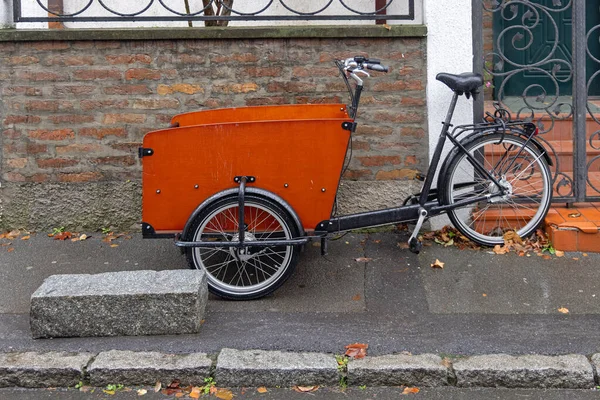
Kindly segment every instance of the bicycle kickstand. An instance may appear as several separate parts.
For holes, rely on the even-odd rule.
[[[427,210],[420,208],[419,213],[419,217],[413,232],[408,241],[409,249],[412,253],[418,254],[422,248],[422,242],[418,239],[418,235],[424,221],[428,214]]]

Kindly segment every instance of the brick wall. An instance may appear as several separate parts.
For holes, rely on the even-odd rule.
[[[137,157],[137,148],[146,132],[167,126],[172,115],[198,109],[235,106],[347,101],[343,83],[331,60],[361,54],[380,57],[392,66],[392,72],[368,79],[359,116],[359,127],[354,137],[353,158],[345,177],[349,180],[399,180],[412,178],[415,170],[426,170],[428,144],[425,133],[425,38],[396,37],[359,39],[337,38],[323,39],[315,38],[235,39],[7,41],[0,42],[1,146],[0,228],[28,227],[40,229],[58,225],[72,225],[84,229],[96,229],[107,225],[127,227],[139,222],[141,164]]]

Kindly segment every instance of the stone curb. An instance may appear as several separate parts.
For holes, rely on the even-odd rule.
[[[401,354],[379,356],[349,361],[347,366],[339,366],[333,354],[321,353],[226,349],[213,358],[203,353],[181,354],[169,354],[157,352],[109,351],[100,353],[32,352],[0,353],[0,387],[72,387],[81,381],[97,386],[112,384],[137,385],[154,385],[158,380],[167,385],[174,379],[178,379],[185,385],[203,386],[204,378],[213,377],[218,385],[223,387],[254,386],[281,387],[297,385],[317,385],[330,386],[347,385],[440,387],[445,386],[472,387],[533,388],[592,389],[598,384],[597,370],[600,365],[600,353],[590,357],[574,354],[553,356],[492,354],[457,358],[445,358],[432,354],[413,355]]]

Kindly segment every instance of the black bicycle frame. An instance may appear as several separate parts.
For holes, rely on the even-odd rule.
[[[481,201],[486,201],[493,197],[500,197],[506,195],[506,190],[495,177],[490,174],[465,148],[456,137],[449,134],[449,130],[459,95],[455,91],[439,138],[419,198],[419,204],[407,205],[380,210],[342,216],[320,222],[315,229],[315,235],[321,236],[331,233],[411,221],[417,220],[424,209],[428,217],[439,215],[453,209],[458,208]],[[442,152],[447,139],[451,141],[456,148],[465,155],[476,171],[490,180],[498,187],[499,191],[493,195],[484,195],[461,200],[448,205],[440,204],[439,199],[429,200],[432,185],[441,157]],[[496,125],[489,125],[490,129]]]

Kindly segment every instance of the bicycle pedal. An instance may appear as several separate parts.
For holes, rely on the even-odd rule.
[[[409,240],[409,249],[412,253],[419,254],[423,246],[421,241],[414,237]]]

